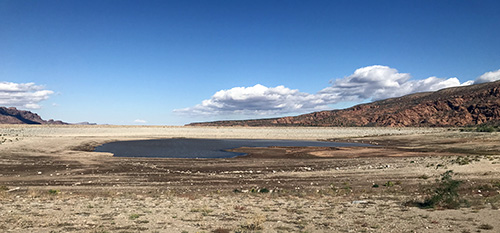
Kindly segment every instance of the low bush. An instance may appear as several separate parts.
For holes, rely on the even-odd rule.
[[[442,174],[437,187],[433,190],[433,194],[422,203],[418,203],[421,208],[433,208],[438,207],[455,209],[466,203],[465,199],[460,198],[459,195],[458,190],[462,182],[457,180],[452,179],[453,171],[449,170]]]

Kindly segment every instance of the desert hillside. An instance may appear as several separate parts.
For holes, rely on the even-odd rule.
[[[8,107],[0,107],[0,124],[67,124],[61,121],[48,120],[48,121],[44,120],[37,114],[29,111],[19,110],[14,107],[6,108]]]
[[[199,126],[321,126],[325,127],[342,126],[381,126],[404,127],[426,127],[431,126],[444,127],[465,126],[481,124],[500,120],[500,81],[467,86],[450,88],[432,92],[418,93],[396,98],[393,98],[355,106],[348,109],[317,112],[291,117],[264,119],[206,122],[188,124]]]

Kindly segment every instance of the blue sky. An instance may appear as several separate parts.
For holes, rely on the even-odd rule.
[[[496,1],[241,1],[128,1],[122,0],[50,1],[0,0],[0,105],[12,106],[37,112],[45,119],[53,118],[69,122],[89,121],[104,124],[134,124],[179,125],[196,121],[255,118],[293,115],[314,111],[347,107],[354,104],[421,91],[435,90],[444,87],[471,84],[479,78],[490,81],[500,79],[500,3]]]

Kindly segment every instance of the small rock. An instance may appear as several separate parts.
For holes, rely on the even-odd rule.
[[[6,192],[12,192],[20,190],[20,187],[15,187],[17,188],[10,189]]]
[[[369,202],[362,200],[355,200],[357,201],[353,201],[352,204],[366,204]]]

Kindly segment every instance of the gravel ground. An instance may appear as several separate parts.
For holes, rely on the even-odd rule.
[[[0,231],[7,232],[497,232],[500,228],[498,220],[500,203],[500,134],[468,133],[450,129],[404,128],[259,128],[90,126],[0,126]],[[238,148],[250,155],[229,159],[192,159],[118,158],[106,153],[90,152],[94,146],[111,141],[174,137],[213,138],[301,139],[369,142],[380,146],[367,148]],[[453,169],[453,178],[461,182],[457,195],[468,202],[457,209],[437,208],[423,209],[414,206],[435,192],[442,174]]]

